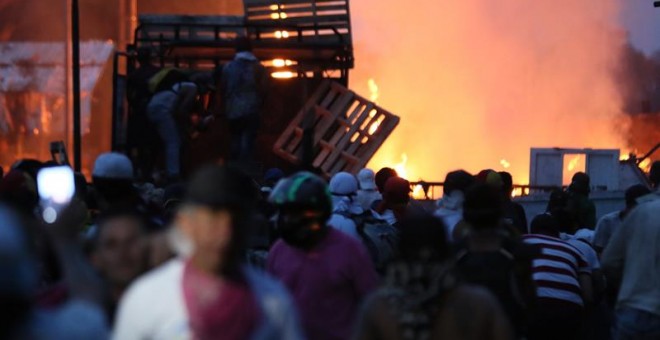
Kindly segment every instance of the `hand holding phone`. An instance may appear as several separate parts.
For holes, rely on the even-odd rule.
[[[37,177],[37,184],[40,197],[42,216],[45,222],[50,223],[54,223],[61,211],[68,206],[75,193],[75,180],[73,171],[69,166],[47,167],[39,171]]]

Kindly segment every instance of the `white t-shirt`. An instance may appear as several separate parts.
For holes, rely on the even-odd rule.
[[[184,262],[179,260],[169,262],[140,278],[130,287],[123,297],[119,306],[113,335],[113,339],[121,340],[142,339],[192,339],[187,312],[183,295],[182,285]]]
[[[621,218],[621,212],[617,211],[609,214],[605,215],[598,221],[595,233],[593,242],[594,246],[605,249],[611,238],[621,226],[623,224],[623,220]]]
[[[600,269],[601,265],[598,256],[596,252],[592,247],[592,246],[585,242],[576,238],[570,238],[566,241],[572,245],[580,251],[584,257],[588,264],[591,271]]]
[[[113,335],[113,339],[121,340],[144,339],[193,339],[192,331],[189,326],[189,316],[183,293],[183,283],[185,260],[177,258],[148,273],[133,283],[121,300],[118,311]],[[288,339],[297,340],[303,338],[296,312],[292,301],[285,288],[278,282],[260,272],[247,268],[245,272],[247,279],[263,313],[261,324],[250,339]]]

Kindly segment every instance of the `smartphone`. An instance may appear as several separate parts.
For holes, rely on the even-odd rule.
[[[37,176],[37,184],[40,200],[42,216],[46,222],[53,223],[57,218],[58,213],[70,203],[75,193],[75,179],[73,170],[67,166],[59,166],[55,167],[50,167],[40,170]]]

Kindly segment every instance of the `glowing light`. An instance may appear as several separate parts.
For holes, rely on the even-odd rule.
[[[507,160],[503,159],[500,162],[500,163],[505,169],[509,169],[511,165]]]
[[[285,13],[283,12],[281,14],[280,12],[280,17],[281,19],[285,19],[289,16]]]
[[[514,188],[511,195],[512,198],[525,196],[528,195],[529,195],[529,188],[525,188],[517,187],[518,188]]]
[[[33,134],[38,136],[40,133],[39,129],[35,128],[33,130]]]
[[[406,168],[406,166],[408,162],[408,155],[404,152],[401,156],[401,162],[394,165],[394,169],[397,173],[399,177],[403,178],[407,178],[408,174]]]
[[[272,13],[271,16],[272,19],[277,20],[275,19],[280,19],[280,14],[278,13]]]
[[[270,6],[270,9],[274,11],[277,11],[279,9],[277,4],[274,4]]]
[[[386,117],[382,115],[378,117],[374,122],[373,119],[377,113],[377,111],[376,110],[372,110],[369,115],[373,122],[370,126],[368,131],[369,135],[373,135],[378,129]]]
[[[290,35],[288,31],[276,31],[275,33],[275,37],[278,39],[285,39],[290,37]]]
[[[420,200],[426,199],[427,198],[423,188],[421,184],[419,184],[413,187],[412,195],[413,199]]]
[[[287,59],[283,59],[277,58],[279,59],[273,59],[271,62],[272,66],[275,67],[279,68],[287,66],[291,66],[297,64],[297,62]]]
[[[377,84],[373,78],[368,79],[368,86],[370,94],[370,100],[375,103],[376,103],[379,97],[379,88]]]
[[[277,79],[290,79],[295,77],[295,73],[290,71],[279,71],[278,72],[274,72],[270,75],[274,78]]]
[[[42,215],[43,219],[46,223],[51,224],[55,222],[57,218],[57,211],[52,207],[47,207],[42,213]]]
[[[648,157],[639,164],[639,168],[643,170],[644,172],[649,173],[651,169],[651,159],[649,158]]]
[[[574,171],[576,168],[580,160],[580,156],[578,155],[571,159],[571,160],[567,166],[567,170],[570,171]]]

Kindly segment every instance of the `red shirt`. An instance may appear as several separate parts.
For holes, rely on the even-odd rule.
[[[251,336],[260,322],[261,312],[254,295],[246,283],[241,284],[219,279],[195,269],[188,262],[185,266],[183,277],[183,293],[189,316],[190,327],[195,338],[200,340],[209,339],[245,339]]]

